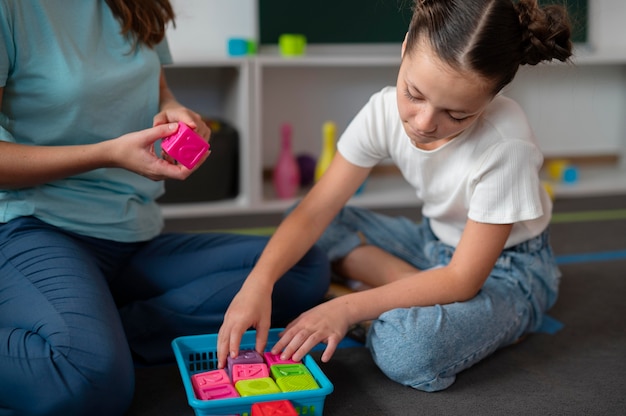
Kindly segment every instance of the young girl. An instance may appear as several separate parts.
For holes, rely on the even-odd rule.
[[[402,59],[396,86],[376,93],[352,121],[338,142],[338,153],[325,175],[282,223],[229,308],[219,333],[218,356],[222,366],[227,355],[238,351],[241,334],[250,327],[257,328],[257,349],[264,347],[270,322],[270,298],[275,281],[316,242],[327,252],[338,275],[365,283],[372,288],[336,298],[307,311],[289,324],[272,351],[298,360],[320,341],[327,344],[321,359],[327,362],[352,324],[373,319],[366,342],[378,366],[393,380],[423,391],[438,391],[450,386],[459,372],[539,327],[544,313],[556,300],[560,275],[549,243],[548,228],[552,204],[537,176],[543,161],[527,119],[518,104],[498,93],[511,82],[519,66],[554,59],[566,61],[571,53],[570,28],[565,11],[559,7],[540,8],[535,0],[422,0],[415,3],[412,21],[402,47]],[[423,202],[423,222],[418,225],[404,218],[389,218],[363,209],[343,207],[378,162],[391,158]]]

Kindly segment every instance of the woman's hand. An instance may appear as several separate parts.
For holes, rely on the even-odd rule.
[[[255,349],[259,352],[263,352],[266,344],[271,323],[271,315],[272,303],[271,298],[273,286],[256,282],[252,279],[248,279],[234,298],[225,314],[223,322],[219,330],[217,348],[218,368],[224,368],[227,356],[236,357],[239,351],[242,335],[250,328],[256,328],[256,342]]]
[[[291,358],[296,361],[300,360],[314,347],[320,343],[325,343],[326,347],[320,359],[324,362],[328,362],[336,350],[337,346],[344,337],[352,323],[349,317],[348,309],[343,298],[339,297],[319,305],[303,313],[288,325],[281,335],[280,339],[272,349],[272,353],[281,355],[283,359]]]
[[[106,142],[107,150],[111,156],[111,165],[131,171],[153,180],[175,179],[180,180],[186,179],[193,171],[181,165],[172,163],[163,159],[156,154],[154,147],[155,142],[160,139],[176,132],[179,124],[170,122],[166,124],[161,124],[154,127],[136,132],[126,134],[117,138]],[[204,158],[194,169],[195,170],[206,159],[207,155]]]

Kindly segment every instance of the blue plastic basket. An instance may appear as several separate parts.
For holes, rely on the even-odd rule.
[[[310,355],[304,356],[303,363],[310,371],[320,388],[313,390],[290,392],[244,397],[210,400],[200,400],[195,397],[191,379],[194,374],[217,369],[217,334],[208,334],[206,335],[186,336],[177,338],[172,341],[172,345],[184,386],[189,405],[193,408],[197,416],[220,415],[233,415],[250,416],[252,405],[258,402],[288,400],[292,403],[300,415],[309,415],[322,416],[325,397],[332,392],[334,387]],[[248,331],[242,336],[240,349],[254,349],[256,332]],[[281,329],[272,329],[269,333],[267,347],[268,351],[278,340]]]

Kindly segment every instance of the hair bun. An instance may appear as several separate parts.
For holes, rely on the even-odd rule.
[[[520,0],[515,7],[518,12],[522,33],[522,64],[536,65],[541,62],[556,59],[560,61],[565,61],[572,55],[571,32],[569,19],[565,7],[557,5],[547,5],[541,8],[535,0]]]

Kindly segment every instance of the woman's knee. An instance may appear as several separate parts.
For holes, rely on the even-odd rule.
[[[30,333],[28,342],[31,352],[24,356],[12,358],[10,362],[15,364],[12,369],[4,365],[2,380],[6,377],[11,379],[11,383],[2,383],[8,387],[0,393],[0,402],[16,415],[44,415],[48,416],[65,415],[123,415],[130,405],[134,391],[134,367],[128,350],[108,350],[104,353],[96,346],[89,350],[55,347],[42,338],[37,340],[37,335]]]

